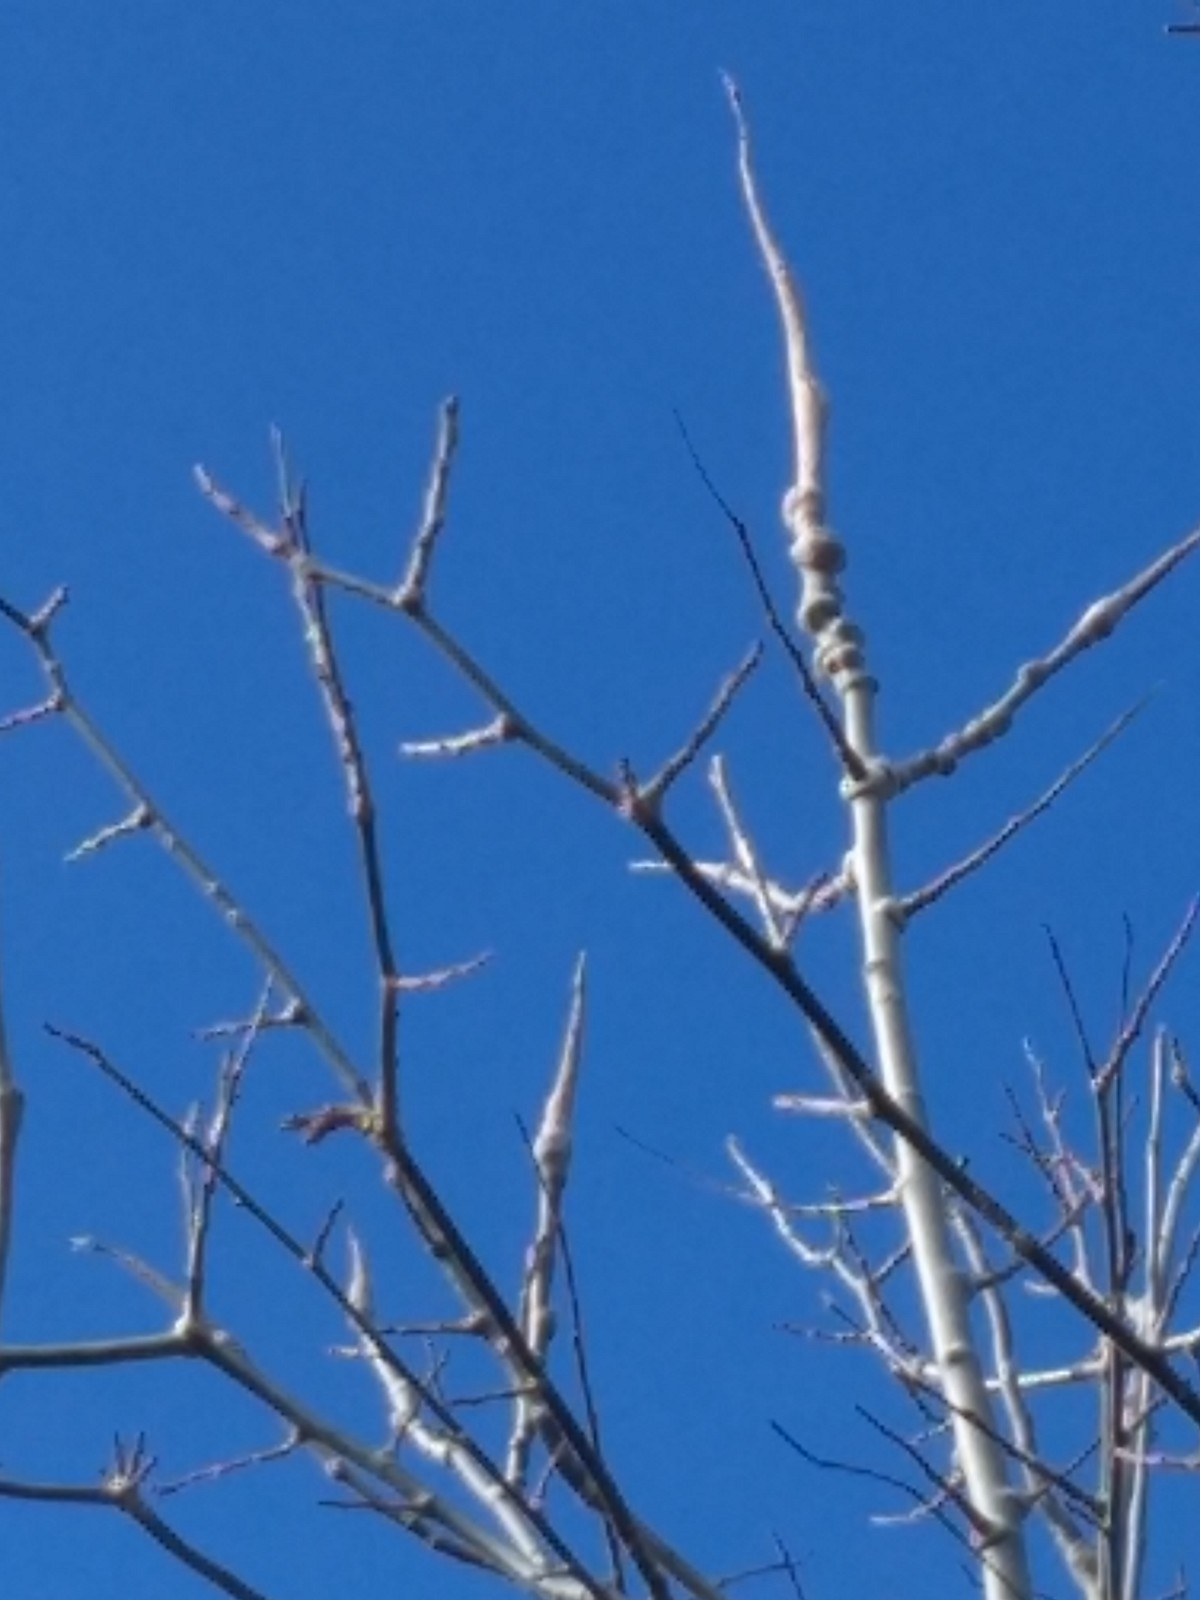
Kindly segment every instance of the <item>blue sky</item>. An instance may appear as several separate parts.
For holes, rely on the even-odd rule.
[[[743,84],[769,206],[808,292],[819,364],[832,397],[831,518],[851,552],[846,588],[880,676],[884,744],[901,756],[960,724],[1077,615],[1200,517],[1200,208],[1195,191],[1200,43],[1162,36],[1171,5],[881,6],[557,3],[136,6],[10,3],[1,22],[0,593],[27,608],[69,583],[59,639],[81,693],[167,810],[254,910],[359,1052],[371,1039],[368,951],[343,801],[279,574],[200,502],[189,472],[200,461],[253,504],[269,506],[268,426],[280,424],[311,486],[315,539],[332,561],[384,579],[400,571],[443,394],[462,397],[463,441],[434,601],[536,718],[599,766],[652,766],[680,740],[762,623],[728,531],[697,483],[672,421],[677,407],[720,488],[749,522],[783,604],[791,599],[776,510],[789,468],[774,315],[738,203],[721,68]],[[576,952],[589,951],[592,1010],[571,1218],[610,1449],[638,1508],[713,1572],[768,1560],[775,1528],[799,1557],[808,1593],[968,1592],[953,1548],[935,1531],[859,1532],[884,1495],[804,1468],[767,1431],[774,1417],[821,1452],[895,1466],[851,1406],[890,1399],[860,1363],[777,1331],[815,1314],[820,1285],[794,1272],[759,1221],[682,1174],[726,1175],[721,1140],[735,1130],[797,1196],[837,1176],[841,1146],[771,1117],[769,1096],[816,1080],[796,1018],[675,890],[625,871],[635,844],[616,821],[514,750],[453,767],[404,765],[396,744],[480,721],[471,696],[397,624],[340,605],[336,613],[375,763],[403,962],[415,970],[494,951],[483,977],[411,1008],[404,1059],[414,1138],[499,1280],[515,1283],[532,1197],[514,1114],[531,1115],[554,1056]],[[1060,808],[916,931],[909,947],[934,1120],[987,1178],[1034,1205],[999,1137],[1025,1034],[1077,1091],[1080,1071],[1041,929],[1054,927],[1098,1038],[1115,1018],[1126,915],[1145,971],[1200,881],[1193,775],[1200,760],[1197,574],[1186,568],[1119,636],[1036,702],[1011,738],[897,813],[898,873],[915,886],[1026,802],[1131,701],[1158,691],[1140,721]],[[0,820],[6,1010],[29,1110],[6,1333],[18,1339],[155,1327],[147,1297],[65,1241],[90,1231],[170,1267],[179,1260],[172,1150],[40,1031],[46,1018],[93,1035],[177,1110],[209,1092],[214,1059],[189,1030],[253,1004],[254,968],[144,838],[68,870],[61,856],[121,805],[63,729],[4,741]],[[322,1481],[300,1466],[171,1505],[182,1526],[272,1595],[298,1600],[397,1581],[456,1599],[485,1591],[383,1527],[312,1508]],[[270,1424],[198,1374],[4,1383],[2,1469],[86,1478],[104,1463],[111,1434],[147,1427],[167,1475],[273,1440]],[[845,848],[825,748],[779,664],[763,673],[722,737],[742,801],[779,875],[801,882]],[[300,1152],[275,1130],[280,1116],[329,1092],[306,1053],[279,1048],[255,1075],[234,1145],[238,1163],[302,1233],[343,1193],[402,1263],[385,1293],[388,1316],[423,1314],[404,1294],[417,1269],[349,1147]],[[50,1599],[207,1593],[116,1519],[0,1504],[0,1569],[12,1592]],[[226,1218],[219,1310],[278,1371],[372,1427],[370,1395],[322,1352],[341,1335],[317,1300],[236,1218]],[[804,935],[804,968],[861,1031],[850,926],[830,921]],[[698,774],[676,813],[698,851],[718,848],[718,825]],[[16,640],[0,639],[3,708],[35,699],[38,682]],[[1186,1038],[1200,1024],[1189,965],[1165,1013]],[[617,1128],[671,1153],[674,1170],[639,1153]]]

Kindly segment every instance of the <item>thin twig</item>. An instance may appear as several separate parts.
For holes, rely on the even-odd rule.
[[[428,484],[421,524],[412,543],[405,575],[396,592],[397,603],[403,610],[422,604],[429,569],[437,540],[444,526],[451,473],[458,442],[459,400],[452,395],[443,402],[439,417],[438,438]]]
[[[531,1352],[545,1364],[554,1332],[553,1282],[562,1224],[562,1212],[572,1153],[572,1125],[583,1047],[586,1007],[585,962],[580,956],[573,975],[569,1015],[554,1078],[544,1104],[540,1125],[530,1147],[537,1183],[537,1215],[520,1291],[518,1321]],[[541,1402],[536,1392],[520,1391],[516,1398],[505,1469],[509,1482],[524,1485]]]
[[[304,623],[303,634],[337,753],[354,828],[376,963],[378,1024],[375,1100],[380,1118],[390,1131],[398,1129],[399,1103],[397,1047],[399,990],[375,806],[368,767],[351,698],[346,690],[329,620],[322,586],[309,575],[312,550],[304,499],[291,484],[280,444],[281,520],[288,531],[293,598]]]
[[[3,1311],[14,1218],[16,1157],[24,1109],[24,1095],[17,1082],[10,1053],[4,1014],[2,972],[0,972],[0,1317]]]
[[[906,919],[925,909],[970,875],[981,868],[1021,831],[1050,808],[1059,797],[1124,730],[1148,703],[1143,700],[1122,715],[1029,806],[1010,819],[984,843],[922,888],[903,897],[897,904]]]
[[[640,788],[639,800],[647,806],[659,806],[670,787],[690,765],[713,735],[729,710],[735,698],[761,660],[761,646],[754,645],[741,662],[721,683],[711,706],[693,732],[679,750],[666,760],[655,775]]]
[[[938,1506],[931,1506],[926,1498],[910,1483],[890,1473],[839,1459],[819,1455],[802,1444],[799,1439],[774,1418],[768,1423],[774,1433],[806,1462],[820,1470],[848,1475],[895,1489],[923,1511],[931,1515],[959,1542],[970,1549],[970,1541],[964,1532]]]

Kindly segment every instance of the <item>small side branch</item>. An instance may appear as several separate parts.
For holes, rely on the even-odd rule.
[[[898,903],[898,910],[906,919],[926,909],[982,867],[1038,817],[1046,812],[1072,783],[1120,736],[1145,705],[1145,700],[1123,714],[1031,804],[1008,821],[984,843],[922,888],[903,897]]]
[[[459,401],[451,395],[443,402],[439,419],[438,437],[427,490],[422,520],[412,544],[405,574],[396,592],[396,603],[403,611],[419,608],[423,603],[428,575],[437,540],[444,527],[451,472],[458,443]]]
[[[888,794],[897,795],[930,776],[949,776],[963,759],[980,751],[1009,732],[1017,716],[1033,696],[1088,649],[1106,640],[1128,614],[1200,546],[1200,525],[1128,580],[1122,587],[1089,605],[1060,642],[1043,656],[1020,666],[1010,687],[998,699],[956,731],[946,736],[936,747],[887,768]]]
[[[531,1148],[538,1188],[537,1215],[520,1294],[518,1321],[531,1352],[543,1364],[547,1361],[555,1329],[553,1283],[563,1224],[563,1207],[572,1156],[574,1107],[582,1059],[586,1004],[585,963],[580,956],[573,977],[570,1009],[558,1065]],[[536,1390],[521,1389],[517,1395],[505,1469],[506,1476],[513,1484],[525,1483],[530,1451],[543,1408]]]

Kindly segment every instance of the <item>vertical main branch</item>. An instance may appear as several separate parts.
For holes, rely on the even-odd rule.
[[[1027,1600],[1032,1591],[1021,1513],[970,1322],[968,1289],[953,1252],[943,1188],[936,1173],[904,1138],[893,1141],[899,1200],[942,1392],[949,1411],[965,1495],[989,1532],[981,1563],[987,1600]],[[847,744],[868,770],[877,763],[873,713],[877,684],[867,669],[864,635],[848,618],[836,579],[845,562],[845,551],[825,523],[823,455],[826,403],[811,361],[803,301],[762,209],[751,163],[748,132],[736,87],[727,86],[738,126],[740,181],[759,249],[774,289],[785,337],[795,449],[795,474],[782,506],[792,559],[800,579],[799,625],[814,641],[817,669],[830,680],[842,703]],[[890,1095],[922,1129],[926,1120],[905,996],[900,931],[891,879],[885,793],[879,785],[849,782],[845,787],[852,821],[852,861],[864,956],[864,973],[879,1074]]]

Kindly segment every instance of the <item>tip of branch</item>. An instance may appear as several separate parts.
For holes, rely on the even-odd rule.
[[[728,73],[723,71],[721,75],[722,83],[736,126],[739,148],[743,161],[746,159],[749,146],[749,128],[746,120],[744,103],[741,91],[735,79]]]
[[[372,1282],[365,1251],[357,1234],[350,1225],[345,1230],[348,1264],[347,1279],[345,1291],[348,1302],[361,1315],[370,1317],[372,1308]]]

